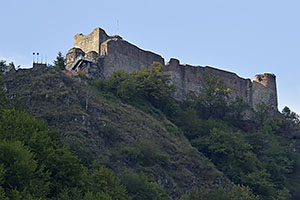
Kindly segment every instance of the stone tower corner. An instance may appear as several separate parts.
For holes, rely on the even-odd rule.
[[[265,73],[263,74],[259,74],[255,75],[254,80],[256,82],[262,84],[262,85],[275,91],[276,91],[276,78],[275,74]]]
[[[253,105],[257,105],[263,103],[269,106],[275,110],[278,110],[277,105],[278,107],[277,95],[276,80],[276,76],[273,74],[267,73],[263,73],[265,74],[261,74],[255,75],[255,76],[253,80]]]
[[[86,53],[93,51],[98,52],[96,53],[100,54],[100,47],[101,43],[108,39],[109,37],[103,29],[99,28],[95,28],[90,34],[86,35],[81,34],[76,34],[74,37],[74,46],[75,48],[79,48],[83,50]]]

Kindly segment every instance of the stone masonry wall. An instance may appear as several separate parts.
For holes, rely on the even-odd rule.
[[[264,73],[265,74],[260,74],[255,76],[253,82],[253,100],[252,105],[254,108],[256,104],[257,105],[261,103],[264,103],[270,106],[274,109],[277,109],[278,104],[277,100],[276,77],[274,74]]]
[[[104,30],[100,28],[95,28],[89,35],[77,34],[74,37],[74,47],[82,49],[85,53],[87,53],[91,51],[94,51],[98,53],[99,55],[100,51],[100,47],[101,43],[108,39],[109,37],[105,32]]]
[[[232,92],[231,97],[234,98],[238,96],[243,98],[246,102],[251,103],[251,86],[252,84],[250,79],[244,79],[239,77],[234,73],[229,72],[217,69],[211,67],[207,67],[186,65],[181,65],[177,59],[171,59],[169,63],[166,65],[165,72],[171,75],[172,82],[174,82],[178,89],[176,94],[176,98],[180,100],[184,99],[189,91],[197,92],[205,85],[205,81],[203,76],[204,72],[211,74],[223,80],[224,80],[224,84],[225,88],[230,88]]]
[[[108,40],[101,44],[101,53],[104,58],[104,75],[107,79],[116,69],[122,69],[128,72],[137,71],[141,70],[141,66],[149,67],[153,62],[159,62],[164,65],[164,59],[160,55],[147,51],[145,51],[137,47],[122,39],[114,38]]]
[[[92,51],[98,53],[99,59],[99,64],[103,70],[103,74],[105,78],[108,78],[115,70],[122,69],[128,72],[136,71],[140,70],[141,66],[150,66],[154,62],[159,62],[164,65],[164,59],[160,55],[147,51],[141,49],[136,46],[131,44],[123,39],[119,36],[108,36],[103,29],[99,28],[95,28],[93,32],[88,35],[76,34],[74,38],[74,44],[75,48],[70,49],[67,55],[67,66],[71,66],[76,57],[79,55],[78,53],[81,49],[87,57]]]
[[[206,66],[206,67],[199,66],[181,65],[177,59],[171,59],[164,70],[166,73],[170,74],[172,81],[177,88],[175,96],[178,100],[183,100],[186,96],[189,91],[195,92],[197,93],[205,84],[204,78],[203,76],[204,72],[208,73],[220,79],[224,80],[224,84],[225,88],[230,88],[232,92],[229,98],[233,99],[236,97],[241,97],[246,102],[255,110],[257,105],[263,103],[267,105],[277,111],[277,99],[276,78],[274,74],[260,74],[255,76],[253,82],[249,79],[245,79],[238,76],[234,73]]]
[[[251,107],[255,109],[257,104],[264,103],[277,111],[277,102],[276,79],[275,75],[271,74],[260,74],[255,76],[253,82],[249,79],[245,79],[238,76],[234,73],[206,66],[205,67],[199,66],[183,65],[176,59],[171,59],[164,69],[165,73],[170,74],[172,80],[177,89],[175,97],[180,100],[184,99],[189,91],[198,92],[205,84],[203,74],[206,72],[224,80],[224,84],[226,88],[230,88],[232,92],[231,97],[233,99],[238,96],[244,99]],[[152,52],[143,50],[132,44],[124,40],[119,36],[108,36],[105,31],[97,27],[93,32],[86,36],[81,34],[74,35],[74,47],[67,53],[67,66],[71,65],[78,55],[84,54],[86,56],[91,54],[93,58],[98,56],[98,64],[91,67],[88,71],[93,74],[88,77],[104,78],[108,78],[115,70],[122,69],[128,72],[139,71],[142,65],[149,67],[154,61],[159,62],[164,65],[164,58],[159,55]]]

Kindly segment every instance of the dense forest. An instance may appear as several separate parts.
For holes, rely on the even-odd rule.
[[[152,169],[157,165],[167,173],[173,170],[172,160],[170,156],[157,148],[150,142],[122,149],[121,153],[107,152],[113,159],[106,160],[104,156],[100,157],[95,155],[91,149],[68,139],[62,129],[53,126],[53,115],[47,114],[48,118],[29,114],[33,108],[28,108],[29,104],[23,102],[22,96],[6,97],[5,86],[0,92],[0,199],[82,199],[86,200],[101,199],[164,199],[197,200],[242,200],[274,200],[300,199],[300,156],[299,152],[300,142],[300,125],[299,116],[286,107],[280,112],[275,112],[261,103],[254,112],[241,98],[229,99],[231,92],[230,88],[225,88],[223,82],[210,74],[205,74],[206,87],[201,89],[198,93],[190,93],[187,99],[182,102],[178,102],[173,98],[175,89],[171,83],[170,77],[162,72],[163,66],[158,63],[154,63],[150,68],[143,67],[139,72],[128,73],[120,70],[115,72],[108,80],[89,80],[84,75],[77,77],[68,77],[63,74],[58,66],[53,69],[59,76],[52,73],[53,78],[61,77],[67,82],[71,80],[83,83],[86,92],[82,94],[83,98],[82,106],[86,111],[92,106],[92,94],[86,91],[91,91],[98,95],[93,96],[98,101],[131,106],[121,112],[129,112],[129,115],[138,116],[137,111],[163,122],[166,130],[175,136],[167,135],[163,137],[183,137],[193,147],[194,155],[203,155],[202,162],[195,167],[201,169],[201,165],[208,165],[212,168],[217,170],[231,183],[221,184],[199,184],[179,193],[171,194],[164,184],[160,183],[155,179],[156,173]],[[116,135],[117,125],[107,124],[99,135],[105,143],[117,143],[119,139]],[[115,165],[122,165],[119,160],[121,155],[135,171],[129,171],[116,170]],[[44,99],[39,96],[39,102],[48,101],[53,102],[54,95]],[[65,127],[67,123],[63,120],[56,122]],[[147,125],[142,124],[139,130],[148,129]],[[180,173],[175,175],[178,179],[182,178]],[[3,76],[3,86],[7,79]],[[147,134],[157,134],[150,130]],[[35,103],[33,107],[43,105]],[[106,112],[117,112],[112,109]],[[134,129],[132,125],[128,124],[129,128]],[[166,145],[165,149],[172,148]],[[2,61],[2,66],[7,65]]]

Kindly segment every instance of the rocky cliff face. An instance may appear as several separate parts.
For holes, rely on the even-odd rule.
[[[141,66],[149,66],[154,62],[160,62],[161,64],[165,64],[164,60],[160,55],[147,51],[145,51],[130,43],[124,40],[119,36],[108,36],[105,31],[97,27],[92,33],[86,36],[81,34],[75,35],[74,44],[75,48],[70,49],[67,55],[67,69],[72,70],[81,70],[88,66],[88,69],[83,69],[93,78],[108,78],[115,70],[122,69],[128,72],[136,71],[140,70]],[[205,67],[199,66],[183,65],[176,59],[171,59],[164,69],[165,73],[170,74],[172,80],[177,89],[176,92],[175,97],[180,100],[184,99],[189,91],[198,92],[205,84],[203,77],[204,72],[205,72],[224,80],[225,87],[230,88],[232,92],[231,97],[233,99],[238,96],[242,98],[254,109],[255,109],[257,105],[263,103],[269,106],[273,109],[277,111],[277,102],[276,79],[275,75],[271,74],[260,74],[255,76],[253,81],[239,77],[234,73],[206,66]],[[87,60],[80,62],[79,57],[91,57],[92,54],[95,62],[85,63]]]

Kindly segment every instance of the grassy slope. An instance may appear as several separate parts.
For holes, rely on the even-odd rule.
[[[71,148],[87,163],[94,157],[101,163],[111,168],[119,175],[125,172],[137,172],[142,171],[152,177],[159,183],[164,186],[169,194],[174,197],[187,191],[196,185],[217,185],[230,186],[229,181],[215,168],[211,162],[194,148],[190,144],[177,127],[168,121],[164,116],[154,109],[151,115],[143,112],[112,97],[105,97],[88,85],[84,78],[70,78],[52,68],[38,68],[29,70],[20,70],[15,74],[5,77],[3,81],[8,97],[13,98],[17,96],[24,102],[28,111],[36,117],[47,120],[48,124],[60,130],[65,141],[71,144]]]

